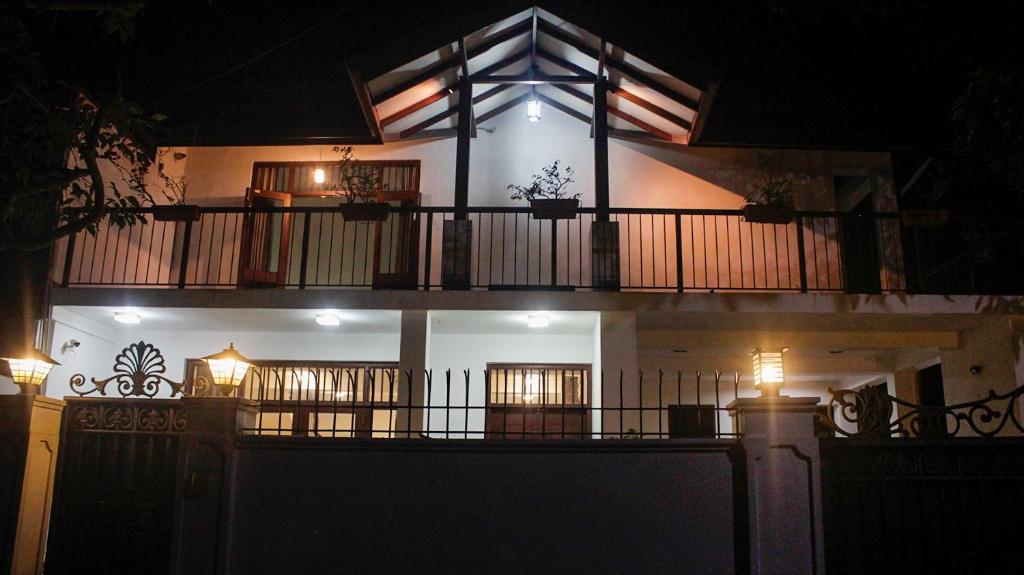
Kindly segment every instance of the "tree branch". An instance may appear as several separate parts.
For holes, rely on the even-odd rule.
[[[106,212],[105,184],[102,173],[99,167],[97,150],[100,133],[105,123],[108,105],[98,107],[90,127],[78,148],[81,157],[86,165],[85,171],[90,178],[93,197],[92,204],[84,216],[59,226],[45,235],[17,240],[9,240],[0,245],[0,250],[6,249],[28,251],[40,249],[47,247],[59,239],[79,232],[100,221]]]

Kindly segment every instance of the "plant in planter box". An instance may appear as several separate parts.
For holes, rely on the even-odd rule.
[[[574,219],[579,205],[580,194],[569,195],[565,190],[568,185],[574,182],[573,178],[574,172],[570,166],[560,169],[559,160],[543,168],[540,174],[533,174],[530,185],[524,186],[512,184],[508,185],[507,189],[512,191],[511,200],[529,200],[535,219]]]
[[[757,160],[761,168],[761,179],[755,191],[754,197],[745,204],[742,209],[745,220],[749,222],[758,223],[787,224],[794,220],[795,212],[792,198],[791,179],[788,174],[784,175],[778,174],[776,162],[764,155],[760,155]]]
[[[382,221],[386,219],[390,208],[388,204],[378,201],[378,195],[386,189],[382,181],[381,171],[379,167],[362,163],[355,159],[352,146],[333,147],[334,152],[341,154],[337,195],[345,199],[339,208],[345,220],[358,221]]]
[[[185,176],[171,176],[166,173],[163,158],[168,152],[161,151],[159,161],[157,165],[157,175],[162,182],[161,193],[168,202],[164,204],[153,204],[153,218],[158,221],[197,221],[200,217],[200,209],[198,205],[185,203],[188,190],[188,185]],[[175,160],[184,159],[185,155],[177,151],[174,155]]]

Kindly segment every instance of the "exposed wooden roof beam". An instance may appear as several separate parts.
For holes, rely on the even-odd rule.
[[[582,77],[574,75],[562,75],[528,74],[506,75],[497,75],[483,76],[472,78],[473,83],[478,83],[495,84],[502,83],[525,84],[591,84],[595,81],[593,77]]]
[[[478,122],[481,123],[485,122],[498,115],[513,108],[518,105],[525,103],[529,98],[531,94],[530,93],[526,93],[510,101],[500,105],[493,109],[483,114],[478,118]]]
[[[670,141],[673,139],[671,134],[618,109],[609,107],[607,112],[646,131],[663,140]],[[568,85],[554,85],[554,87],[567,93],[591,105],[594,105],[594,99],[590,96]]]
[[[464,38],[460,38],[458,42],[459,52],[462,61],[461,64],[462,77],[468,80],[469,76],[468,56],[467,56]],[[473,139],[477,136],[475,114],[474,116],[472,106],[470,106],[469,111],[471,125],[470,126],[470,134]]]
[[[605,63],[608,68],[612,68],[668,98],[692,110],[697,111],[699,107],[699,103],[669,87],[628,63],[614,58],[605,56]],[[600,61],[602,57],[602,51],[587,45],[574,36],[546,21],[542,20],[538,23],[540,31],[574,48],[587,56]]]
[[[590,78],[592,82],[597,77],[592,73],[584,68],[551,53],[540,47],[537,52],[538,56],[549,61],[562,68],[571,71],[580,76]]]
[[[461,54],[445,58],[398,85],[383,91],[372,98],[373,105],[377,105],[396,96],[401,93],[421,83],[460,65],[462,58]],[[467,58],[471,59],[508,40],[527,32],[531,29],[532,23],[530,18],[526,18],[491,37],[472,49],[467,50],[466,54]]]
[[[489,75],[497,71],[505,68],[529,56],[530,52],[530,48],[526,48],[509,56],[476,72],[470,76],[471,80],[480,77]]]
[[[405,139],[457,113],[458,111],[458,105],[449,108],[399,133],[399,138]],[[514,86],[512,84],[496,86],[479,95],[475,96],[472,101],[474,105],[490,98]],[[483,121],[478,119],[478,122]]]
[[[387,117],[383,118],[380,122],[382,127],[389,125],[426,107],[437,101],[455,93],[454,89],[450,87],[445,87],[437,92]]]
[[[611,93],[616,96],[635,104],[640,107],[670,122],[687,130],[691,130],[693,126],[691,122],[624,89],[619,85],[610,82]]]
[[[562,112],[587,124],[591,124],[591,118],[584,114],[560,102],[541,93],[537,93],[538,100]]]
[[[382,141],[383,136],[382,123],[376,110],[372,104],[371,96],[365,82],[363,82],[359,74],[346,64],[346,68],[356,92],[358,101],[365,120],[373,138],[378,141]]]

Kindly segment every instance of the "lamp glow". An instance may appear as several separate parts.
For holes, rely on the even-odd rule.
[[[540,101],[534,98],[527,101],[526,105],[527,107],[527,117],[530,122],[538,122],[541,118],[541,105]]]
[[[779,390],[785,385],[785,377],[783,365],[783,355],[787,350],[787,348],[768,350],[758,348],[752,352],[754,382],[755,388],[761,391],[762,396],[779,396]]]
[[[22,357],[10,357],[0,358],[7,362],[13,381],[20,387],[23,394],[34,395],[38,393],[38,388],[44,381],[52,368],[59,363],[36,349],[32,349]]]
[[[548,314],[530,314],[527,319],[527,325],[532,328],[544,328],[548,327],[550,322],[550,318]]]
[[[337,313],[325,312],[316,315],[315,320],[318,325],[333,327],[341,324],[341,318]]]
[[[238,388],[251,365],[251,361],[237,351],[231,342],[228,348],[220,352],[203,358],[209,367],[213,378],[214,386],[222,396],[230,396],[233,391]]]
[[[313,175],[315,183],[320,184],[325,183],[325,170],[322,168],[316,168]]]
[[[118,323],[133,325],[141,323],[141,317],[136,313],[128,311],[121,312],[114,312],[114,318]]]

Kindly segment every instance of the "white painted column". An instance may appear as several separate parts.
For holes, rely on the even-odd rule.
[[[594,373],[595,382],[601,381],[601,406],[606,411],[602,411],[601,428],[604,434],[610,437],[632,428],[639,429],[639,412],[622,412],[621,421],[619,408],[623,406],[637,408],[639,399],[636,312],[602,312],[600,322],[600,366],[604,374]],[[621,391],[620,395],[620,373],[622,377]]]
[[[413,406],[412,408],[400,407],[397,411],[396,425],[397,437],[406,437],[417,438],[423,430],[423,409],[425,398],[424,389],[425,373],[428,363],[429,329],[429,318],[427,310],[402,310],[399,361],[399,385],[398,402],[399,406]]]
[[[751,573],[758,575],[791,575],[824,573],[824,558],[819,447],[813,424],[819,397],[761,397],[739,399],[728,405],[743,436],[742,443],[746,457]]]

